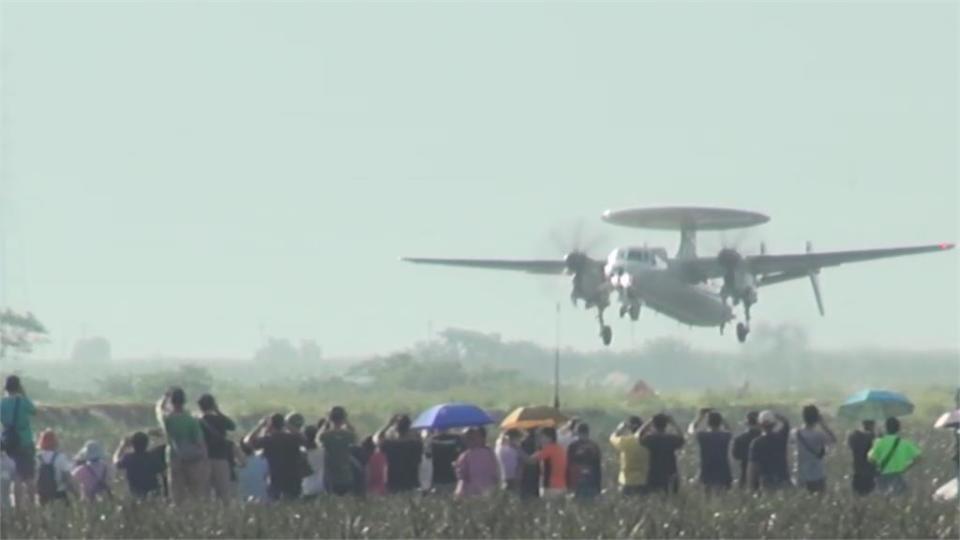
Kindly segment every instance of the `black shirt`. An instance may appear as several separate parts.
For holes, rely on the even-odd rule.
[[[423,450],[422,441],[418,438],[403,438],[399,439],[387,439],[382,442],[382,449],[387,459],[387,490],[392,493],[413,490],[419,488],[419,468]]]
[[[702,431],[697,433],[697,439],[700,451],[700,480],[705,485],[729,487],[732,482],[732,475],[728,458],[728,452],[732,436],[731,432],[723,431]]]
[[[849,435],[848,440],[848,446],[852,453],[854,474],[858,476],[873,476],[875,473],[875,466],[867,460],[867,455],[873,443],[875,437],[874,433],[857,430]]]
[[[125,471],[130,492],[134,497],[143,498],[151,494],[160,494],[159,476],[165,469],[163,457],[164,450],[162,447],[159,453],[155,449],[142,452],[128,453],[122,456],[116,467]]]
[[[666,489],[672,486],[678,474],[676,452],[684,445],[684,439],[677,434],[656,432],[644,436],[641,440],[641,444],[647,448],[650,455],[648,481],[647,486],[652,489]]]
[[[521,470],[520,493],[522,497],[539,497],[540,483],[540,464],[536,462],[528,462],[524,461]],[[521,443],[521,449],[524,455],[529,458],[537,451],[537,443],[534,435],[528,434]]]
[[[763,433],[753,441],[750,447],[750,462],[756,465],[759,486],[766,488],[777,488],[789,484],[789,473],[784,469],[786,445],[790,431],[786,428],[772,433]]]
[[[578,440],[572,442],[567,449],[568,487],[572,489],[579,489],[583,488],[592,489],[598,492],[601,488],[601,452],[597,443],[591,440]]]
[[[269,472],[269,487],[272,496],[298,497],[301,492],[301,447],[303,443],[302,436],[284,431],[274,432],[253,441],[252,448],[263,449]]]
[[[201,418],[200,422],[208,452],[208,458],[213,459],[232,460],[232,451],[229,440],[227,438],[227,432],[232,431],[236,428],[235,423],[228,417],[222,414],[210,413],[205,413]]]
[[[455,484],[457,481],[453,465],[456,460],[463,451],[464,447],[461,437],[452,433],[442,433],[433,437],[430,447],[433,469],[433,484],[439,485]]]
[[[746,486],[747,478],[747,467],[749,460],[750,445],[762,432],[757,428],[752,428],[734,438],[733,442],[732,457],[740,462],[740,486]]]
[[[780,476],[786,484],[790,484],[791,475],[788,460],[788,449],[790,433],[790,424],[786,421],[782,421],[782,425],[779,431],[775,431],[774,434],[779,456],[779,468]]]

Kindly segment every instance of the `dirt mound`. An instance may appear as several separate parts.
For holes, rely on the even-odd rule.
[[[153,406],[140,403],[101,403],[67,406],[37,405],[37,425],[62,425],[81,424],[93,420],[118,424],[128,427],[136,427],[155,423]]]

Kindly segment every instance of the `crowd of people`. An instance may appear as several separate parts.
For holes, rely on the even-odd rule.
[[[574,418],[562,426],[503,430],[491,447],[485,426],[427,432],[413,429],[408,415],[396,415],[372,435],[360,439],[344,407],[333,407],[325,418],[309,424],[300,412],[267,416],[241,437],[233,420],[221,411],[213,395],[199,396],[196,415],[190,412],[184,390],[172,387],[156,404],[158,427],[122,438],[111,457],[99,441],[88,441],[72,456],[60,448],[56,431],[46,428],[34,439],[31,422],[36,410],[17,376],[7,377],[0,412],[3,428],[2,506],[112,498],[113,476],[123,473],[131,498],[170,498],[175,504],[191,499],[239,500],[251,503],[314,498],[324,494],[374,497],[418,491],[464,497],[484,496],[503,489],[524,498],[594,498],[603,492],[603,453],[612,450],[619,464],[617,483],[622,496],[677,492],[680,482],[677,454],[692,438],[699,450],[699,482],[707,492],[720,492],[738,487],[751,490],[779,490],[797,487],[817,494],[828,489],[825,462],[838,438],[814,405],[802,408],[803,425],[793,430],[787,417],[769,410],[747,413],[742,431],[736,434],[718,410],[706,408],[684,429],[668,414],[657,414],[647,420],[633,415],[620,424],[602,445],[593,438],[589,424]],[[887,418],[882,433],[868,420],[848,436],[847,445],[853,457],[852,490],[864,496],[878,489],[898,494],[908,489],[904,474],[920,460],[918,445],[901,436],[899,419]],[[796,463],[795,476],[789,467],[791,441]]]

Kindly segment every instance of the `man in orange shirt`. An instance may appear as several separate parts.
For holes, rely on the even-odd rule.
[[[566,495],[567,487],[567,460],[566,451],[557,441],[557,433],[554,427],[545,427],[540,432],[541,449],[532,455],[530,459],[539,462],[541,466],[541,475],[542,481],[541,496],[545,498],[562,498]]]

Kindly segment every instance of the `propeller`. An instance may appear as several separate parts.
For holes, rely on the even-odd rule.
[[[587,307],[606,304],[606,299],[603,295],[603,286],[606,280],[603,271],[604,261],[592,258],[589,253],[600,251],[601,244],[605,243],[606,238],[603,234],[590,231],[583,218],[566,221],[551,228],[547,235],[554,249],[549,251],[562,253],[566,273],[572,276],[572,290],[569,295],[575,306],[578,300],[583,300]]]
[[[554,245],[559,252],[566,253],[568,258],[572,256],[578,261],[582,261],[582,257],[588,257],[589,253],[597,250],[606,240],[606,236],[601,233],[586,233],[585,220],[581,218],[565,224],[557,226],[551,229],[549,235]]]
[[[740,252],[733,248],[725,247],[720,250],[716,257],[717,262],[723,270],[723,279],[722,294],[725,296],[735,296],[736,290],[736,274],[743,261],[743,257]]]

